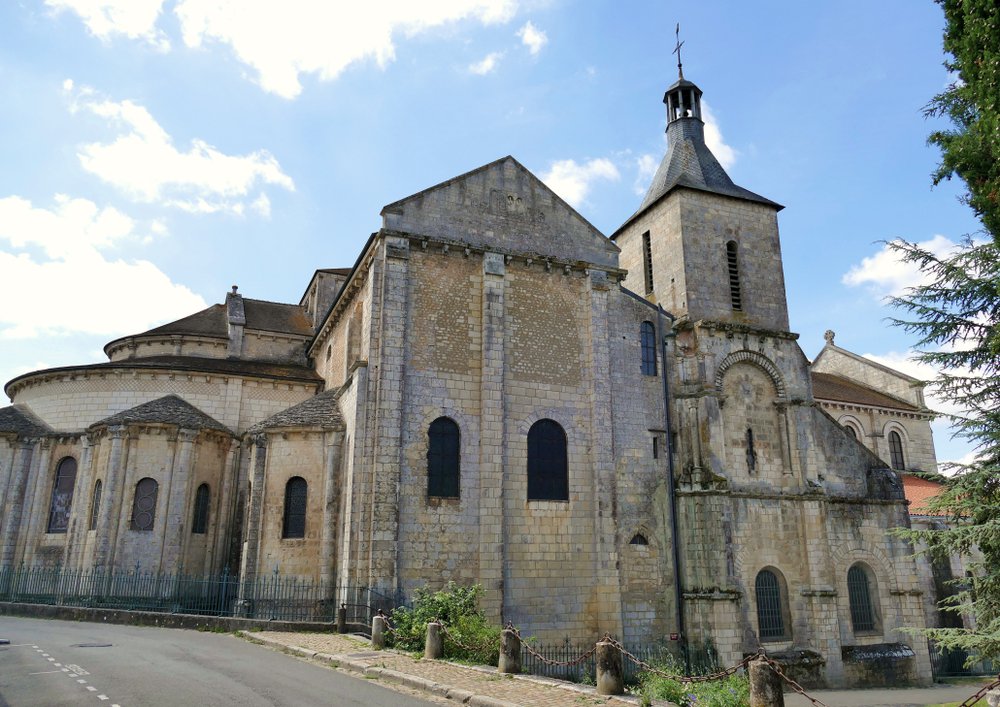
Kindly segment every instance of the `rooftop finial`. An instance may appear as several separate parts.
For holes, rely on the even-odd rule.
[[[684,42],[679,39],[679,23],[677,23],[675,32],[676,38],[676,46],[672,53],[677,54],[678,64],[677,62],[678,72],[678,76],[680,80],[683,80],[683,76],[681,56],[681,48]]]

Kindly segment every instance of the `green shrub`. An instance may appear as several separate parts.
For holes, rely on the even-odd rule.
[[[433,592],[423,589],[417,589],[412,607],[399,607],[392,612],[391,619],[396,634],[390,634],[394,646],[405,650],[420,651],[424,649],[426,624],[435,620],[441,621],[446,629],[444,633],[444,658],[467,661],[482,664],[496,665],[499,657],[500,627],[491,625],[478,608],[478,599],[482,591],[481,585],[463,587],[450,582],[444,589]]]
[[[668,700],[682,707],[744,707],[749,704],[749,681],[745,674],[737,673],[722,679],[709,682],[683,683],[678,680],[670,679],[648,671],[640,674],[639,679],[640,687],[638,691],[646,704],[653,699]],[[668,658],[658,662],[654,667],[663,672],[680,675],[682,672],[680,665],[672,659]],[[703,672],[714,672],[715,668]]]

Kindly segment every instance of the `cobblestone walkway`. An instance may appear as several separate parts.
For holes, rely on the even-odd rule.
[[[535,676],[510,676],[499,674],[494,668],[465,666],[442,661],[416,659],[395,651],[371,651],[369,642],[363,638],[334,634],[271,632],[255,632],[243,634],[274,648],[283,649],[319,661],[336,663],[338,667],[399,684],[452,702],[484,707],[580,707],[584,705],[637,706],[638,699],[630,696],[606,697],[597,695],[594,688]]]

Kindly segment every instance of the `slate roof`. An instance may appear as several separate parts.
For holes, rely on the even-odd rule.
[[[35,437],[53,433],[53,429],[33,413],[30,409],[23,405],[18,404],[0,408],[0,433],[14,433],[21,437]]]
[[[243,302],[246,319],[245,328],[306,336],[311,336],[313,332],[310,322],[302,307],[298,305],[243,298]],[[194,314],[132,336],[140,337],[179,334],[195,335],[228,339],[228,322],[226,304],[215,304]]]
[[[698,118],[681,118],[668,125],[668,149],[638,210],[610,237],[614,240],[624,228],[641,214],[674,190],[684,187],[759,203],[781,209],[781,205],[735,184],[704,142],[704,124]]]
[[[915,412],[919,412],[921,409],[909,403],[883,393],[851,380],[831,374],[812,371],[811,374],[814,398],[839,402],[850,403]]]
[[[276,414],[254,425],[247,430],[248,435],[271,429],[313,427],[328,429],[342,429],[344,425],[343,419],[338,406],[339,390],[328,390]]]
[[[89,429],[100,427],[148,423],[172,424],[185,429],[211,429],[233,434],[228,428],[178,396],[171,394],[112,415],[91,425]]]

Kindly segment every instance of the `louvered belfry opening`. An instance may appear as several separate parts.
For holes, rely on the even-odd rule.
[[[729,241],[726,246],[729,282],[732,308],[737,311],[742,311],[742,300],[739,271],[738,252],[736,241]]]

